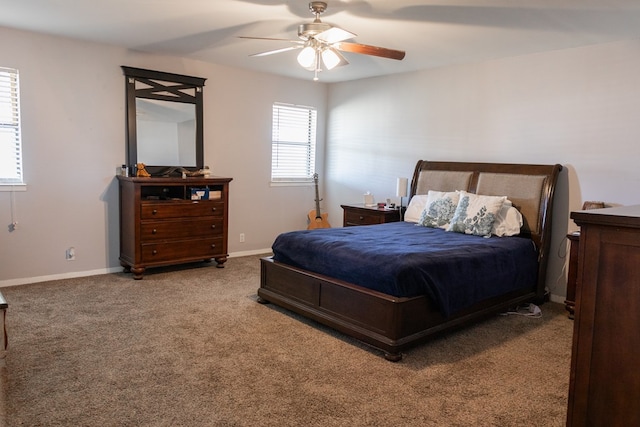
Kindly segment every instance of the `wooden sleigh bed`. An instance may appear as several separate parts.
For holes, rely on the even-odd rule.
[[[434,162],[419,160],[416,165],[411,185],[411,195],[426,195],[429,191],[452,192],[459,190],[486,196],[505,196],[521,214],[523,224],[518,235],[514,237],[493,237],[467,236],[475,243],[483,244],[490,241],[514,242],[522,245],[523,239],[533,250],[533,273],[515,289],[510,289],[465,305],[447,311],[431,293],[406,296],[397,296],[381,291],[377,279],[370,280],[371,274],[375,275],[375,268],[352,275],[343,266],[339,269],[343,277],[366,277],[369,282],[357,284],[357,280],[341,280],[330,265],[330,271],[316,271],[269,257],[261,259],[261,281],[257,300],[262,303],[273,303],[321,323],[383,351],[386,359],[393,361],[401,360],[403,350],[436,335],[465,325],[524,303],[533,302],[540,303],[544,300],[546,271],[551,237],[551,223],[553,199],[557,178],[562,166],[558,165],[507,164],[450,162]],[[344,238],[345,245],[356,245],[352,240],[363,238],[354,231],[373,233],[364,235],[369,239],[375,239],[375,231],[383,232],[385,226],[397,227],[393,233],[403,227],[403,233],[416,224],[393,223],[361,227],[349,227],[334,229],[333,233],[352,233]],[[390,259],[409,257],[404,254],[396,256],[397,248],[392,249],[388,246],[367,258]],[[437,230],[445,238],[463,239],[460,234]],[[473,259],[467,259],[458,264],[467,268],[478,262]],[[475,249],[471,246],[465,250],[473,255]],[[475,286],[475,279],[469,279],[471,287]],[[360,263],[352,261],[353,268],[357,268]],[[325,230],[312,230],[319,234]]]

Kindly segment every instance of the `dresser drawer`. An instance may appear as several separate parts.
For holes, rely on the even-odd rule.
[[[224,214],[224,203],[211,201],[187,201],[183,202],[152,203],[141,203],[141,220],[151,219],[174,218],[192,217],[213,216],[218,216],[222,217]]]
[[[146,264],[160,263],[168,261],[176,261],[193,259],[206,259],[222,254],[224,250],[222,236],[216,238],[196,239],[154,243],[142,243],[142,262]]]
[[[201,219],[171,220],[161,221],[146,221],[141,223],[141,242],[175,239],[181,239],[191,237],[203,238],[208,237],[215,237],[223,234],[223,217],[211,217],[205,220]]]

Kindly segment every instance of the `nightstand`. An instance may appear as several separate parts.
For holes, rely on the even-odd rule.
[[[368,207],[363,204],[356,204],[352,205],[340,205],[343,209],[343,226],[349,226],[370,225],[401,221],[400,220],[400,209],[395,209],[379,208],[376,206],[372,207]]]

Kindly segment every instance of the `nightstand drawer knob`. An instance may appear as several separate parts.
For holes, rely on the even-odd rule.
[[[157,250],[153,250],[152,253],[152,255],[156,255],[157,254]]]
[[[214,211],[215,213],[216,209],[215,207],[214,207],[212,207],[212,211]]]
[[[361,221],[364,220],[364,216],[359,216],[359,218]]]
[[[153,229],[152,232],[152,234],[156,234],[157,233],[157,229]]]
[[[212,249],[216,247],[216,245],[215,244],[211,244],[211,247]]]
[[[152,212],[153,215],[157,214],[157,210],[155,208]]]
[[[214,224],[210,226],[212,227],[210,228],[215,229],[216,227],[216,225]]]

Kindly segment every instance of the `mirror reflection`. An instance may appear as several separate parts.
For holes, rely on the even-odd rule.
[[[187,167],[196,167],[196,105],[152,99],[136,98],[137,138],[137,157],[139,162],[149,165],[179,165]]]

